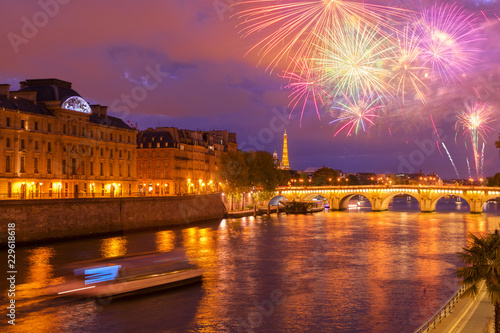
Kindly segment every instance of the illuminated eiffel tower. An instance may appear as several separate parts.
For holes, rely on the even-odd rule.
[[[287,139],[286,128],[283,137],[283,151],[281,167],[282,170],[290,170],[288,155]]]

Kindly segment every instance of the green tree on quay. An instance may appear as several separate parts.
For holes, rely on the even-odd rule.
[[[459,252],[458,254],[462,262],[468,266],[458,268],[457,275],[461,280],[461,285],[468,287],[464,295],[476,297],[479,292],[478,284],[484,280],[487,288],[489,300],[493,303],[495,310],[495,332],[500,333],[500,235],[496,229],[495,232],[484,235],[478,235],[470,234],[467,247],[463,247],[463,252]]]
[[[312,176],[312,185],[315,186],[319,186],[330,185],[335,184],[335,182],[337,178],[337,173],[333,169],[326,167],[322,167],[314,172]]]

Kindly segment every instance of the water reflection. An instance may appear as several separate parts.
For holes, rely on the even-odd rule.
[[[216,223],[115,237],[80,241],[74,245],[68,243],[19,250],[19,255],[27,258],[18,269],[27,273],[19,281],[27,298],[22,307],[23,313],[18,331],[48,332],[52,331],[119,332],[146,329],[151,332],[172,331],[209,332],[232,331],[285,331],[392,332],[411,331],[436,310],[458,288],[454,272],[459,263],[455,253],[465,245],[467,233],[491,231],[500,223],[500,209],[494,214],[473,215],[459,211],[423,214],[417,210],[401,212],[408,204],[406,200],[395,201],[394,211],[380,213],[367,211],[322,213],[314,215],[297,215],[234,219],[229,219]],[[132,299],[112,300],[107,304],[86,301],[47,299],[35,304],[37,291],[54,281],[54,268],[67,263],[99,256],[109,258],[131,253],[157,250],[164,252],[180,246],[184,247],[189,258],[206,271],[202,284]]]
[[[174,232],[170,230],[165,230],[167,231],[160,231],[156,233],[156,247],[157,251],[164,252],[168,252],[174,249],[175,247],[175,234]]]
[[[28,250],[27,265],[27,273],[26,282],[18,286],[18,296],[21,298],[33,298],[44,293],[44,288],[61,282],[63,279],[54,279],[54,267],[51,263],[51,260],[55,254],[53,247],[41,247],[32,250]]]
[[[127,239],[123,237],[114,237],[110,238],[102,239],[102,243],[100,247],[100,251],[103,258],[111,258],[125,255],[127,252]]]

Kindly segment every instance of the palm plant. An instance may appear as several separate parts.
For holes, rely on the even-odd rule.
[[[465,285],[467,289],[464,294],[475,297],[479,292],[478,284],[484,280],[487,288],[489,298],[495,308],[495,332],[500,333],[500,235],[497,229],[495,232],[484,235],[478,235],[470,234],[468,246],[463,248],[463,252],[458,252],[460,259],[468,266],[464,267],[459,267],[456,273],[461,280],[461,285]]]

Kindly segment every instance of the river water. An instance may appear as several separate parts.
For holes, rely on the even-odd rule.
[[[459,264],[456,254],[465,245],[468,233],[491,231],[500,224],[500,204],[488,203],[484,214],[469,215],[467,203],[458,204],[453,200],[440,200],[435,213],[420,213],[417,201],[407,202],[405,198],[395,198],[388,212],[371,212],[369,207],[361,207],[342,212],[325,212],[312,215],[297,215],[231,219],[153,231],[17,248],[16,326],[6,326],[4,305],[0,329],[16,332],[302,332],[411,332],[436,311],[459,288],[454,273]],[[44,287],[60,282],[55,270],[65,264],[77,261],[151,251],[167,251],[180,246],[184,247],[189,257],[206,271],[202,282],[182,288],[127,298],[74,300],[41,296]],[[1,290],[8,289],[6,282],[2,279]],[[4,291],[2,304],[6,304]]]

